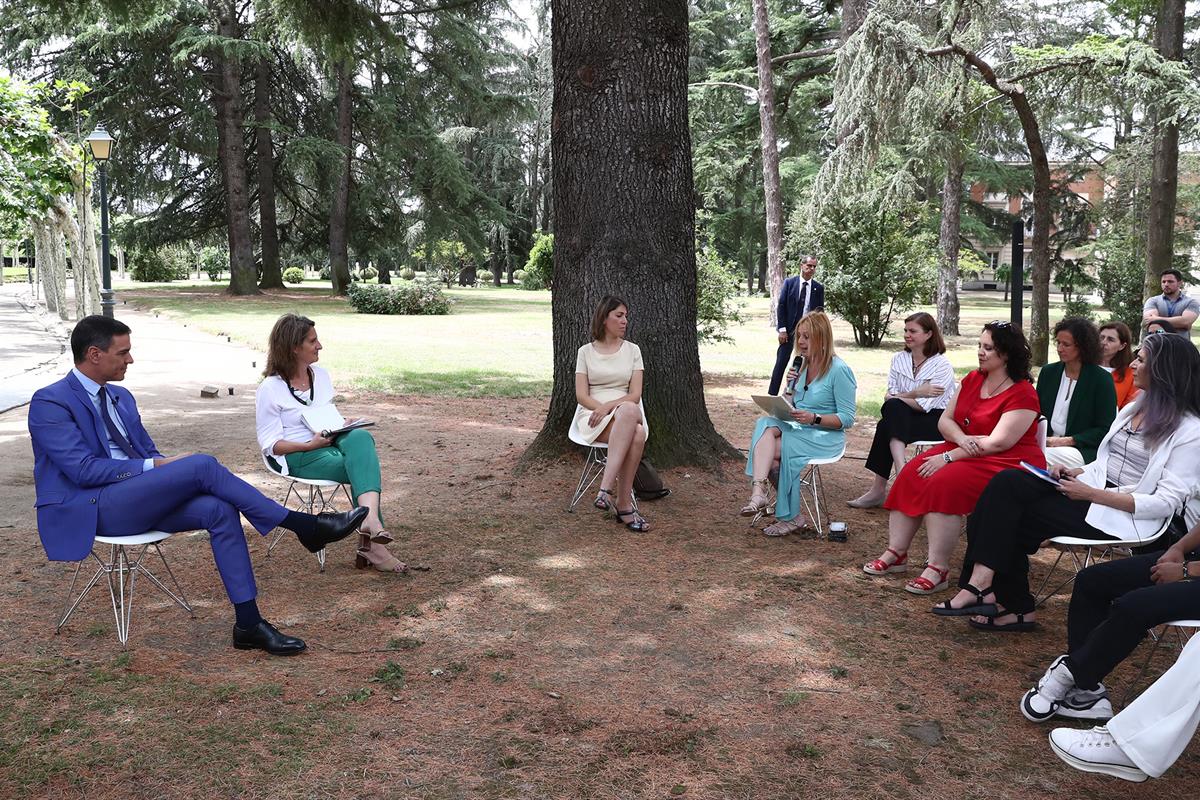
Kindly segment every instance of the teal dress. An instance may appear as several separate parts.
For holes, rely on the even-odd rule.
[[[856,406],[856,379],[848,365],[835,355],[827,373],[806,387],[806,372],[801,373],[796,383],[793,406],[824,416],[837,415],[843,427],[838,430],[779,420],[766,415],[759,419],[753,434],[745,474],[753,476],[753,448],[768,427],[781,429],[781,444],[778,497],[776,503],[776,519],[792,520],[801,510],[800,477],[805,467],[812,459],[837,457],[844,447],[846,430],[854,423]]]

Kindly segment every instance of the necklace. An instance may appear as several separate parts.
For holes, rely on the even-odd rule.
[[[306,368],[306,373],[308,380],[308,398],[307,402],[300,394],[304,389],[298,390],[292,386],[290,380],[285,380],[290,393],[297,401],[306,406],[311,404],[315,397],[314,377],[311,368]]]
[[[1005,385],[1011,381],[1010,377],[1006,376],[997,387],[989,391],[986,386],[986,378],[981,387],[981,394],[986,399],[990,399],[997,395]]]
[[[1071,379],[1064,374],[1064,378],[1067,382],[1067,387],[1065,399],[1069,404],[1071,396],[1078,379]]]

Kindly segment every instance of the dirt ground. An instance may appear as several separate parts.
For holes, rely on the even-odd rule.
[[[202,533],[173,537],[164,548],[196,612],[193,620],[146,584],[139,585],[128,651],[116,642],[106,593],[95,592],[57,637],[53,625],[73,566],[45,561],[32,520],[32,461],[22,408],[0,416],[0,574],[6,574],[0,615],[0,797],[207,798],[919,798],[1149,797],[1181,790],[1200,777],[1198,755],[1188,752],[1164,779],[1137,786],[1068,769],[1047,748],[1048,727],[1029,724],[1017,711],[1018,698],[1064,645],[1065,600],[1051,600],[1034,635],[987,635],[927,613],[932,601],[902,592],[902,576],[874,580],[859,570],[885,543],[886,514],[845,507],[864,487],[869,423],[854,430],[847,459],[825,472],[833,518],[849,522],[849,543],[764,538],[736,514],[747,493],[739,462],[715,472],[679,469],[664,473],[674,495],[643,507],[655,530],[631,534],[583,502],[574,515],[565,511],[581,462],[577,455],[514,478],[512,465],[539,428],[545,403],[346,394],[343,411],[373,416],[383,462],[385,507],[401,558],[429,569],[400,578],[353,568],[350,541],[332,547],[326,573],[290,537],[267,559],[266,541],[248,529],[265,616],[310,643],[309,653],[287,660],[229,648],[231,615]],[[173,373],[164,365],[204,340],[147,316],[135,330],[180,337],[128,381],[163,452],[207,451],[278,498],[285,484],[265,474],[255,451],[250,354],[229,347],[235,395],[201,401],[196,375]],[[709,403],[717,428],[743,447],[756,416],[747,404],[714,395]],[[1108,681],[1119,700],[1145,654],[1145,646]],[[1152,670],[1165,668],[1173,654],[1162,653]]]

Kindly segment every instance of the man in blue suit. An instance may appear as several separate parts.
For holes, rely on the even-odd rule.
[[[769,394],[778,394],[782,380],[792,359],[794,345],[793,338],[796,325],[805,314],[811,311],[824,310],[824,286],[813,278],[817,265],[816,256],[809,256],[802,262],[801,275],[788,278],[784,281],[777,303],[777,332],[779,345],[776,362],[769,385]]]
[[[237,649],[262,649],[275,655],[290,655],[306,649],[303,640],[284,635],[262,617],[256,605],[256,589],[240,513],[263,535],[280,526],[293,531],[312,553],[354,532],[368,512],[364,507],[340,514],[311,515],[286,510],[228,471],[211,456],[200,454],[165,457],[144,428],[132,393],[112,383],[123,380],[131,358],[130,327],[99,315],[82,318],[70,334],[75,367],[64,378],[35,392],[29,407],[28,423],[33,445],[38,530],[45,550],[50,560],[82,560],[91,552],[96,535],[114,536],[137,535],[149,530],[177,531],[208,529],[215,562],[235,611],[233,643]]]

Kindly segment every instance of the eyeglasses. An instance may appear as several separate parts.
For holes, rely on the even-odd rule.
[[[1005,320],[994,320],[988,323],[983,327],[988,328],[1007,328],[1012,327],[1012,322]]]

